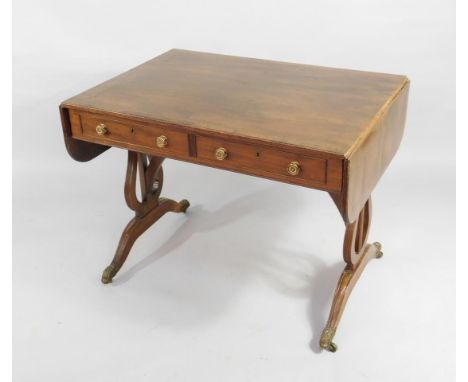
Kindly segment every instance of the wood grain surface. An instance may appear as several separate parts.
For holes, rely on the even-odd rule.
[[[340,156],[347,157],[388,102],[397,95],[408,80],[403,76],[314,66],[179,50],[172,50],[64,102],[66,106],[98,111],[146,120],[166,122],[181,126],[273,142],[332,153]]]

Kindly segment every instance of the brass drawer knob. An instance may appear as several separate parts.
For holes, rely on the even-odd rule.
[[[101,123],[96,126],[96,133],[100,136],[106,135],[108,132],[108,130],[105,124],[103,123]]]
[[[227,158],[228,153],[226,149],[221,147],[219,148],[217,148],[215,152],[215,158],[218,160],[223,160]]]
[[[166,136],[162,135],[158,137],[157,137],[156,141],[157,147],[162,148],[166,147],[168,144],[168,138]]]
[[[287,168],[287,170],[290,175],[297,176],[300,172],[301,168],[299,162],[295,161],[291,161],[293,162],[290,162]]]

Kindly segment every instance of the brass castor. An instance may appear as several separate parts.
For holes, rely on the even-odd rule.
[[[337,351],[338,347],[337,346],[334,342],[330,342],[330,343],[326,349],[324,349],[333,353]]]
[[[107,284],[112,282],[112,280],[116,273],[115,268],[111,265],[109,265],[103,272],[101,280],[103,284]]]
[[[189,208],[190,204],[188,200],[184,199],[179,202],[179,203],[181,206],[181,211],[185,213],[188,208]]]
[[[375,257],[378,259],[382,257],[383,256],[383,252],[381,250],[382,246],[381,243],[377,242],[373,242],[374,246],[378,249],[378,251]]]
[[[336,328],[335,328],[328,327],[323,330],[320,341],[320,347],[325,350],[329,351],[333,353],[337,351],[338,347],[337,346],[332,340],[335,334],[336,330]]]

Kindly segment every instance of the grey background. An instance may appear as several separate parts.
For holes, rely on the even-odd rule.
[[[30,1],[14,1],[13,184],[14,376],[17,381],[301,381],[312,380],[369,381],[454,380],[454,161],[455,157],[454,100],[454,3],[446,0],[270,1]],[[168,160],[163,195],[178,199],[186,197],[193,203],[187,215],[167,215],[139,239],[114,285],[101,286],[100,274],[112,257],[121,231],[132,215],[122,199],[126,152],[114,148],[87,164],[75,162],[65,152],[57,108],[61,101],[174,47],[228,54],[407,75],[412,80],[406,131],[401,148],[373,194],[374,214],[370,239],[383,242],[384,259],[370,263],[353,293],[336,337],[340,350],[335,354],[319,353],[316,344],[327,315],[331,296],[342,267],[341,252],[344,225],[326,193]]]

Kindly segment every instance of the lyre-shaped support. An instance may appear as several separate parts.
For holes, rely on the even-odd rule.
[[[106,284],[111,282],[113,278],[123,265],[136,239],[164,214],[168,212],[185,212],[189,206],[189,202],[185,200],[178,202],[168,199],[159,197],[161,193],[163,182],[163,176],[162,163],[165,158],[155,157],[151,157],[145,154],[128,151],[128,163],[124,191],[126,203],[131,209],[135,211],[135,216],[128,224],[123,232],[114,257],[111,263],[104,271],[102,275],[102,282]],[[136,182],[138,172],[141,192],[141,202],[136,195]]]
[[[320,341],[320,347],[334,353],[337,349],[336,344],[332,342],[347,301],[351,293],[361,274],[369,261],[374,258],[380,258],[383,254],[381,251],[381,244],[376,242],[372,244],[367,243],[367,239],[371,221],[371,200],[369,199],[362,209],[357,219],[353,222],[346,225],[343,250],[343,254],[346,266],[338,282],[335,292],[328,320],[325,328],[322,333]]]

